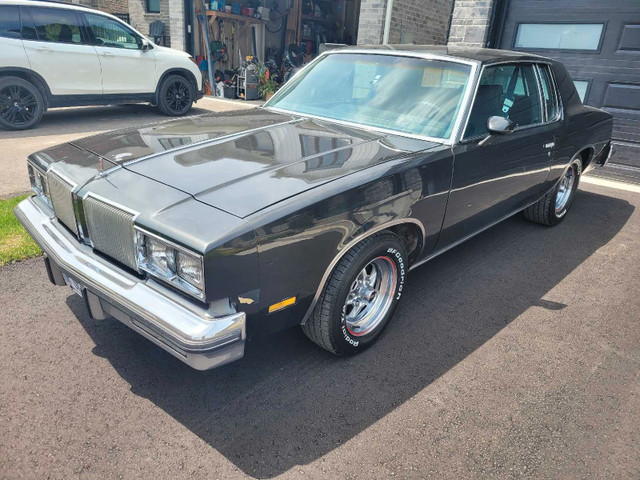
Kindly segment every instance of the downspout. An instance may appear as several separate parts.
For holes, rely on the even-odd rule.
[[[383,39],[382,44],[388,44],[390,30],[391,18],[393,7],[394,0],[387,0],[386,10],[385,15],[385,21],[383,33]]]

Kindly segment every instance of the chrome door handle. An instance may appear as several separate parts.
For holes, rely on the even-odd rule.
[[[53,53],[54,51],[53,49],[46,47],[36,47],[36,50],[40,52],[47,53]]]
[[[544,144],[544,148],[546,149],[550,149],[554,147],[555,146],[555,142],[549,142],[551,143]]]
[[[113,53],[107,52],[101,52],[101,55],[104,56],[109,57],[113,57],[114,55]]]

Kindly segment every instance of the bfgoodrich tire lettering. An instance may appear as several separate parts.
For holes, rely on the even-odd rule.
[[[314,342],[328,351],[338,355],[351,355],[363,350],[375,342],[390,322],[403,292],[408,270],[405,248],[400,238],[392,232],[384,231],[375,234],[361,241],[341,258],[328,280],[310,317],[302,327],[305,334]]]

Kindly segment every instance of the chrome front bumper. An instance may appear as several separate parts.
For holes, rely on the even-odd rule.
[[[244,311],[217,317],[210,310],[199,307],[150,280],[144,281],[94,254],[91,248],[80,243],[50,215],[37,198],[30,197],[16,206],[15,215],[44,252],[49,278],[56,285],[66,285],[64,275],[81,285],[83,298],[93,318],[102,319],[107,314],[117,319],[195,369],[207,370],[242,358],[246,339],[246,319]]]

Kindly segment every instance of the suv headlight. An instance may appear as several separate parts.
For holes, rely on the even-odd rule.
[[[50,208],[52,208],[52,205],[49,193],[48,183],[47,179],[46,174],[42,172],[37,168],[32,165],[33,164],[28,163],[28,173],[32,190],[47,203]]]
[[[167,240],[161,238],[135,226],[136,256],[138,268],[158,278],[199,299],[204,301],[204,283],[203,256],[190,251]]]

